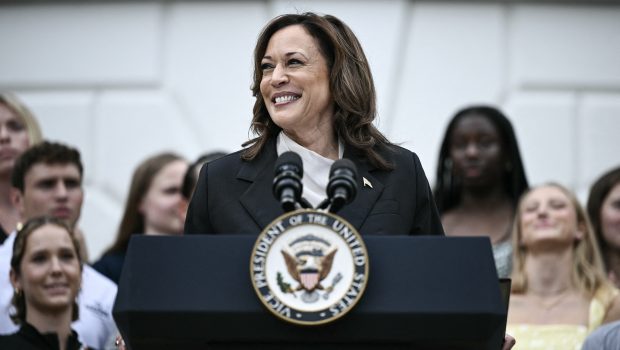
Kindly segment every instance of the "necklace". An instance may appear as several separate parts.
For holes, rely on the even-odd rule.
[[[559,294],[551,296],[545,297],[540,296],[533,294],[535,300],[539,307],[546,311],[550,311],[557,306],[571,294],[569,288]]]

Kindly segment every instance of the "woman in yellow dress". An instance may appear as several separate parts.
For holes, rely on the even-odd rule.
[[[547,184],[532,189],[524,194],[519,204],[513,231],[513,244],[515,248],[513,258],[512,290],[508,316],[508,332],[516,339],[517,343],[514,349],[579,350],[586,336],[601,324],[620,319],[620,292],[605,278],[602,261],[589,220],[583,208],[572,193],[561,185]]]

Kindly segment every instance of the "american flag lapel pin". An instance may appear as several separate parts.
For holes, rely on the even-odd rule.
[[[367,178],[363,177],[363,186],[366,187],[366,186],[372,188],[373,188],[373,187],[371,183]]]

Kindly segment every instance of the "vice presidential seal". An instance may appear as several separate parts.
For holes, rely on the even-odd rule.
[[[263,230],[257,240],[253,249],[250,264],[251,278],[254,288],[262,303],[275,315],[289,322],[305,325],[315,325],[327,323],[337,319],[351,310],[361,298],[368,280],[368,254],[361,237],[354,227],[342,218],[334,214],[312,210],[298,210],[279,217]]]

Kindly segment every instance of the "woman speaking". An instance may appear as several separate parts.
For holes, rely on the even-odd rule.
[[[376,115],[376,97],[372,75],[365,55],[359,42],[349,27],[334,16],[305,13],[278,16],[267,24],[259,36],[254,52],[254,70],[252,90],[255,98],[251,128],[256,137],[245,143],[242,150],[206,164],[201,171],[196,190],[189,206],[184,233],[258,233],[284,212],[273,195],[274,166],[279,155],[292,151],[300,155],[305,173],[302,178],[302,196],[315,208],[325,197],[331,165],[338,159],[349,159],[357,169],[357,196],[338,213],[362,234],[403,235],[444,235],[443,229],[429,185],[417,155],[391,143],[372,124]],[[510,349],[515,340],[507,336],[503,349]]]
[[[349,27],[334,16],[305,13],[279,16],[268,23],[259,36],[254,53],[253,94],[255,98],[251,128],[256,137],[246,142],[242,150],[209,163],[203,167],[186,219],[185,233],[258,233],[273,220],[283,213],[279,203],[272,194],[275,161],[281,153],[292,151],[300,155],[305,169],[302,179],[304,197],[314,208],[324,199],[331,166],[337,159],[350,159],[357,166],[357,197],[338,213],[364,234],[444,235],[429,185],[417,155],[391,143],[372,124],[376,114],[376,97],[372,75],[361,45]]]

